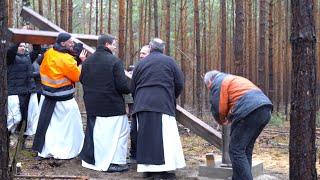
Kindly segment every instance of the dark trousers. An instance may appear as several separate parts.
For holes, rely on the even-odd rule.
[[[22,122],[25,121],[27,125],[28,109],[28,107],[30,98],[30,94],[20,94],[22,95],[18,95],[20,108],[21,118],[21,122],[18,124],[17,129],[19,132],[22,127]],[[26,127],[26,125],[23,130],[25,133]]]
[[[136,159],[136,155],[137,143],[137,121],[135,116],[131,116],[130,134],[131,147],[130,148],[130,158],[135,159]]]
[[[232,180],[252,180],[253,178],[251,173],[252,161],[252,154],[254,146],[255,141],[262,131],[265,126],[267,125],[270,120],[271,116],[271,108],[268,106],[262,106],[252,112],[244,118],[238,121],[234,122],[231,126],[231,134],[229,149],[229,153],[232,164],[233,171],[233,175]]]
[[[132,159],[136,159],[137,140],[137,126],[136,113],[134,116],[132,113],[133,108],[133,104],[131,103],[128,104],[129,114],[129,120],[131,121],[130,126],[130,151],[129,149],[130,154],[130,158]]]

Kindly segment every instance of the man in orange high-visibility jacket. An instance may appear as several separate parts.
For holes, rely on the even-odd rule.
[[[76,157],[79,153],[82,147],[84,138],[81,116],[78,106],[73,96],[75,91],[75,87],[74,83],[79,81],[80,70],[74,57],[70,54],[74,45],[70,34],[66,33],[60,33],[57,38],[55,45],[44,53],[43,59],[40,66],[40,73],[43,90],[40,102],[41,110],[37,129],[32,149],[38,152],[38,157],[43,158],[52,157],[58,159],[68,159]],[[81,59],[86,59],[83,55]]]
[[[252,154],[255,141],[270,120],[273,106],[268,97],[257,87],[253,83],[247,79],[242,77],[224,73],[214,70],[206,73],[204,77],[204,81],[207,87],[210,91],[210,95],[211,111],[215,119],[219,124],[226,125],[231,123],[231,128],[229,149],[229,153],[232,164],[233,171],[233,175],[232,179],[241,180],[252,180],[251,168],[252,164]]]

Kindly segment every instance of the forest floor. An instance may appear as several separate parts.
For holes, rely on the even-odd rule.
[[[258,160],[263,162],[265,178],[254,178],[258,180],[267,179],[278,179],[282,180],[289,179],[289,157],[288,153],[289,135],[289,130],[288,125],[283,125],[280,127],[268,125],[258,139],[255,145],[253,159]],[[20,175],[37,175],[41,176],[46,175],[57,176],[87,176],[91,179],[142,179],[142,174],[136,172],[136,165],[131,165],[129,171],[122,173],[114,173],[98,172],[81,167],[81,161],[78,157],[71,160],[57,161],[52,159],[39,161],[35,160],[36,153],[30,150],[22,150],[19,157],[19,161],[22,165]],[[198,177],[198,167],[205,164],[205,153],[213,152],[215,156],[220,157],[221,155],[220,151],[213,146],[209,144],[204,140],[194,134],[187,129],[179,126],[180,134],[187,166],[188,167],[176,171],[177,179],[202,179]],[[12,151],[17,138],[13,138],[11,144],[11,153]],[[320,165],[317,158],[316,166],[319,174]],[[29,138],[27,146],[31,146],[33,140]],[[317,134],[317,147],[319,144],[319,134]]]

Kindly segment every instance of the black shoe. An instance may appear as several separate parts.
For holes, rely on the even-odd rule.
[[[152,175],[154,180],[164,179],[171,180],[175,180],[176,178],[175,173],[165,172],[156,172],[158,173],[153,173],[153,175]]]
[[[36,156],[35,159],[37,161],[41,161],[45,159],[45,158],[38,156]]]
[[[128,160],[127,158],[127,162],[130,166],[130,163],[132,165],[133,164],[137,164],[137,160],[134,158],[129,158]]]
[[[108,168],[107,172],[111,173],[116,172],[121,172],[128,171],[129,169],[127,165],[110,164],[109,168]]]
[[[151,172],[143,172],[143,173],[142,177],[145,178],[149,178],[153,176],[153,173]]]

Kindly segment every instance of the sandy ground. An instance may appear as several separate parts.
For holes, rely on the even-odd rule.
[[[143,179],[142,174],[136,172],[136,165],[131,165],[129,171],[121,173],[114,173],[98,172],[81,167],[81,161],[78,157],[70,160],[59,161],[51,159],[39,161],[35,160],[36,153],[28,149],[22,151],[19,157],[19,161],[22,166],[20,175],[34,175],[41,176],[45,175],[60,176],[85,176],[91,179]],[[253,159],[258,160],[263,162],[265,175],[255,178],[255,180],[261,180],[288,179],[289,169],[288,146],[287,147],[289,135],[287,134],[280,134],[274,133],[271,136],[268,131],[264,131],[257,141],[254,152]],[[221,156],[220,151],[199,137],[194,134],[189,132],[184,128],[180,128],[180,134],[186,161],[187,167],[177,170],[176,173],[177,179],[207,179],[209,178],[198,177],[198,167],[205,164],[205,154],[211,152],[217,157]],[[11,152],[14,146],[16,139],[13,137],[11,144]],[[32,138],[27,141],[27,146],[31,146],[32,142]],[[319,165],[317,162],[317,168],[319,171]]]

